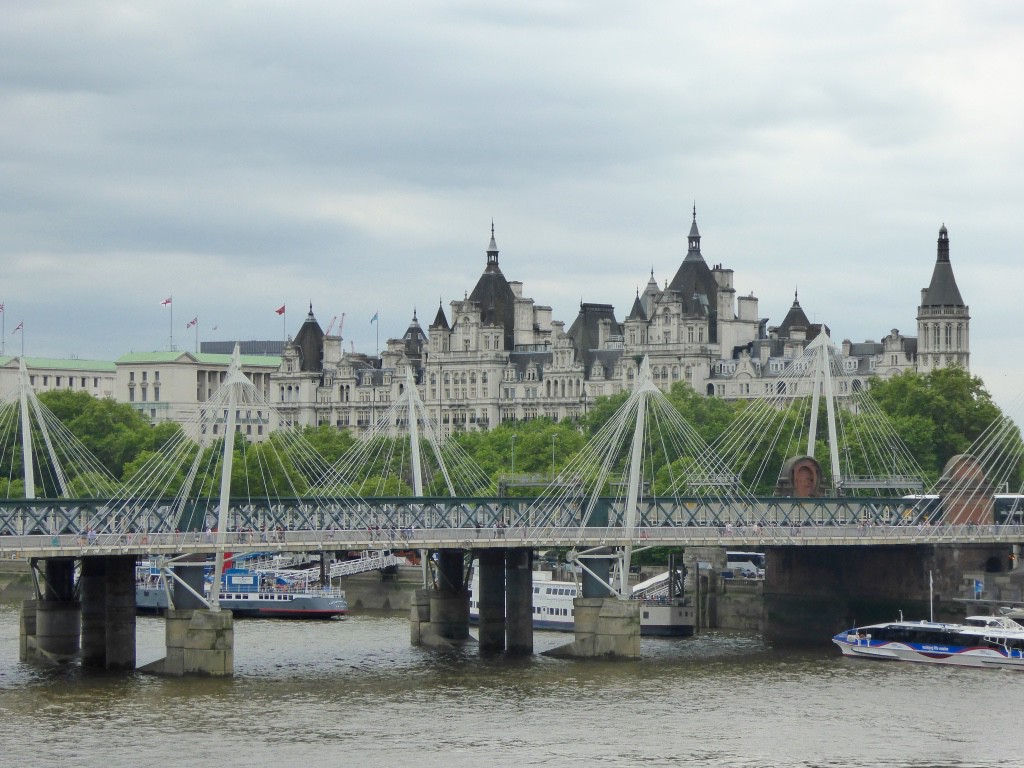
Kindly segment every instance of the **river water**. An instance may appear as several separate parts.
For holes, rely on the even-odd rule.
[[[138,674],[111,674],[25,666],[18,661],[18,607],[2,604],[0,614],[0,766],[273,766],[277,768],[435,766],[840,766],[1024,766],[1024,677],[1015,671],[962,669],[842,659],[830,645],[800,649],[774,648],[754,633],[710,632],[692,639],[644,639],[642,661],[586,662],[534,658],[484,658],[474,648],[440,652],[410,647],[404,616],[362,614],[328,622],[237,621],[234,679],[167,679]],[[163,655],[163,619],[139,617],[138,658],[140,665]],[[537,632],[535,642],[538,652],[567,641],[566,634]]]

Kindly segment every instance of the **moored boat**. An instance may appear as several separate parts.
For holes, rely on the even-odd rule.
[[[306,582],[289,581],[275,576],[245,569],[230,569],[224,573],[224,582],[219,598],[220,607],[231,611],[237,617],[262,618],[323,619],[345,615],[350,611],[343,591],[327,587],[313,586]],[[168,608],[167,593],[159,582],[159,578],[149,574],[140,578],[136,585],[136,610],[140,612],[161,613]]]
[[[574,631],[574,599],[579,596],[579,589],[575,581],[554,580],[550,571],[533,571],[533,625],[535,629],[562,631]],[[695,609],[689,598],[665,595],[648,597],[634,597],[641,606],[641,636],[671,636],[680,637],[693,635],[695,626]],[[471,588],[469,616],[471,622],[479,621],[479,585],[477,576],[474,572]],[[667,581],[667,574],[652,581]]]
[[[961,623],[942,623],[930,621],[896,621],[856,627],[836,635],[832,639],[845,656],[857,658],[906,661],[962,666],[1024,669],[1024,626],[1006,616],[969,616]]]

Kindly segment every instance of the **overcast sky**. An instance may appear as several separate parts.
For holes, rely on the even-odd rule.
[[[1024,4],[1017,2],[532,2],[123,2],[6,2],[0,32],[0,287],[6,353],[21,352],[16,325],[24,320],[26,355],[114,360],[124,353],[169,348],[195,348],[187,322],[198,315],[200,339],[280,338],[284,329],[275,309],[285,303],[288,334],[295,334],[311,302],[322,327],[345,312],[344,344],[369,353],[377,346],[370,318],[379,311],[381,340],[403,334],[415,308],[425,329],[438,309],[472,289],[483,269],[493,217],[503,273],[569,325],[583,301],[614,304],[621,320],[652,270],[660,283],[671,278],[682,260],[695,201],[705,260],[734,270],[736,291],[759,297],[761,315],[778,324],[798,291],[807,316],[829,325],[834,339],[878,340],[893,328],[916,336],[916,308],[933,269],[938,227],[948,225],[954,271],[971,313],[972,368],[1004,404],[1024,388],[1020,359],[1024,170]]]

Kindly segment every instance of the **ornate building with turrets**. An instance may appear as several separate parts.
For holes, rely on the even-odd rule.
[[[415,313],[402,338],[389,339],[380,356],[344,352],[341,337],[323,334],[311,308],[308,317],[283,353],[280,370],[271,376],[271,396],[280,414],[280,426],[327,424],[364,433],[402,392],[409,374],[442,432],[488,429],[506,421],[548,418],[556,421],[581,417],[595,398],[632,388],[643,356],[649,359],[655,385],[665,390],[682,381],[705,395],[739,400],[779,392],[780,381],[819,334],[831,335],[827,325],[810,322],[797,296],[781,324],[771,327],[758,313],[758,300],[752,292],[737,297],[733,270],[705,262],[694,208],[685,256],[671,279],[659,288],[653,269],[643,291],[637,290],[630,312],[619,322],[613,305],[582,302],[570,327],[552,317],[552,309],[524,296],[522,282],[508,280],[501,270],[493,223],[483,273],[463,299],[440,305],[425,333]],[[944,225],[939,234],[937,262],[917,312],[918,338],[902,336],[895,328],[879,342],[841,342],[842,366],[857,390],[873,376],[888,377],[907,370],[927,371],[956,363],[966,368],[969,361],[969,312],[960,295],[950,263],[948,234]],[[801,384],[787,381],[786,396],[802,396]]]

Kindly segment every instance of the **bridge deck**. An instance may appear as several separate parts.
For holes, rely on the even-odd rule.
[[[293,530],[267,533],[227,532],[225,548],[233,553],[382,549],[475,549],[499,547],[584,548],[603,546],[713,546],[737,549],[771,546],[860,546],[942,544],[1014,544],[1024,542],[1024,526],[1018,525],[892,525],[798,525],[790,526],[730,526],[638,527],[630,535],[621,528],[550,527],[532,528],[403,528],[392,530]],[[212,554],[217,551],[216,534],[190,533],[144,533],[76,535],[0,535],[0,558],[44,558],[123,554],[143,556],[187,553]]]

